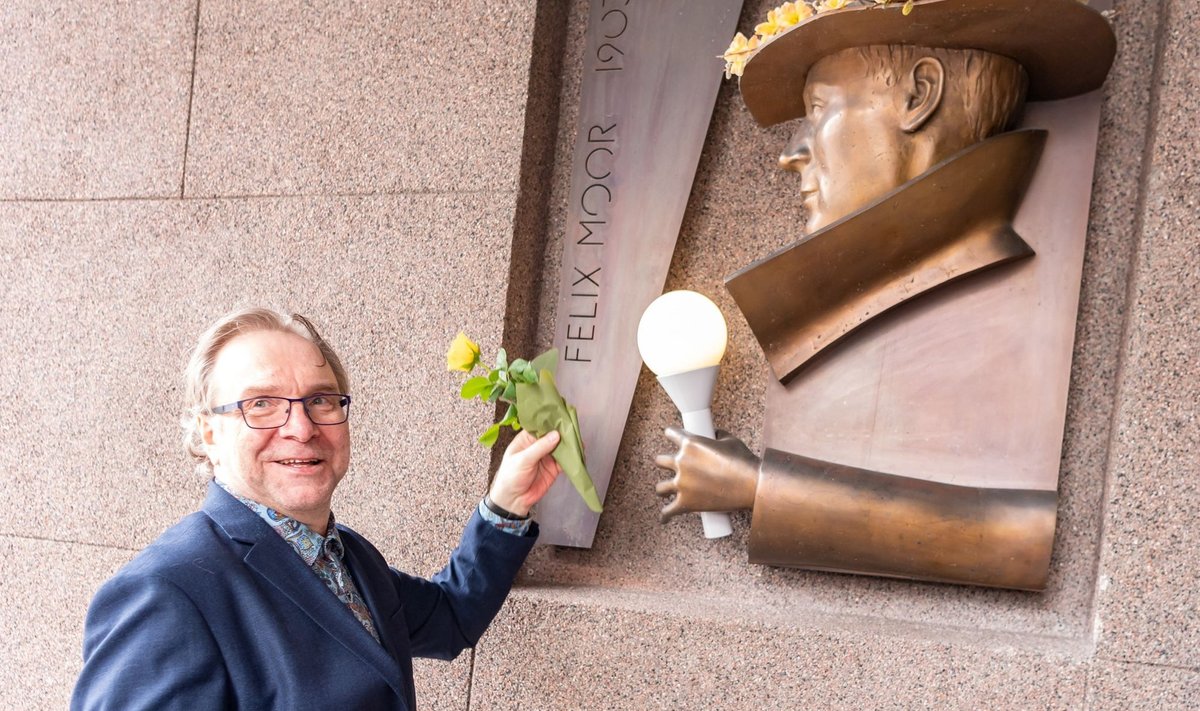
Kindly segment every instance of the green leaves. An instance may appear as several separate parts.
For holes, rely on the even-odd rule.
[[[532,361],[518,358],[509,363],[507,352],[502,347],[497,353],[494,366],[484,375],[470,377],[460,388],[459,394],[462,399],[478,399],[486,403],[506,402],[510,406],[501,420],[488,428],[478,439],[486,447],[494,446],[502,427],[509,426],[518,432],[522,427],[518,419],[517,396],[517,385],[522,384],[534,384],[538,382],[539,370],[554,371],[557,363],[557,351],[550,350],[540,355]],[[462,348],[461,343],[473,344],[461,333],[455,342]],[[471,367],[481,365],[482,361],[476,358]],[[463,354],[462,359],[466,360],[467,356]]]
[[[509,372],[510,379],[514,382],[529,383],[536,382],[537,376],[530,366],[529,362],[523,359],[517,359],[510,365]]]
[[[492,384],[490,380],[484,376],[477,376],[469,379],[465,382],[460,390],[460,397],[463,399],[472,399],[479,396],[490,388]]]
[[[509,363],[506,350],[498,349],[494,367],[485,375],[469,377],[460,388],[459,394],[462,399],[478,399],[487,403],[502,401],[508,404],[503,417],[484,431],[477,440],[486,447],[494,446],[503,427],[511,427],[515,432],[526,428],[538,438],[555,429],[560,433],[560,442],[552,454],[589,508],[598,514],[602,508],[584,461],[584,448],[580,433],[577,413],[559,394],[554,378],[557,366],[557,350],[550,349],[531,360],[518,358]],[[460,333],[451,350],[456,359],[454,369],[469,372],[483,363],[476,355],[473,359],[469,347],[479,348]]]
[[[496,423],[488,427],[486,431],[479,437],[478,441],[486,447],[492,447],[497,440],[501,427],[500,423]]]

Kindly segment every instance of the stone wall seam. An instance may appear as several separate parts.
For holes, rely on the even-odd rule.
[[[0,205],[41,204],[53,203],[70,204],[95,204],[129,202],[177,202],[181,199],[177,196],[146,196],[129,195],[125,196],[111,196],[88,198],[58,197],[22,197],[0,198]]]
[[[1094,581],[1090,602],[1092,618],[1091,643],[1094,649],[1098,644],[1102,628],[1099,606],[1101,587],[1104,583],[1104,545],[1109,533],[1109,504],[1112,487],[1114,451],[1120,443],[1119,425],[1123,411],[1122,396],[1125,392],[1126,368],[1130,350],[1130,340],[1139,275],[1137,265],[1142,258],[1150,173],[1153,169],[1153,154],[1157,141],[1161,107],[1160,92],[1162,85],[1163,60],[1171,14],[1168,0],[1157,0],[1157,7],[1153,57],[1151,61],[1150,84],[1146,115],[1147,126],[1140,159],[1137,199],[1132,230],[1133,239],[1129,259],[1130,268],[1126,279],[1124,301],[1126,309],[1123,315],[1113,394],[1114,405],[1109,415],[1108,443],[1106,447],[1104,484],[1100,506],[1100,525],[1096,548],[1096,559]]]
[[[543,61],[531,60],[526,81],[526,96],[521,151],[513,213],[504,319],[501,340],[504,347],[510,352],[533,356],[539,323],[540,303],[547,275],[541,269],[541,259],[550,244],[550,186],[553,182],[560,114],[561,73],[567,26],[567,8],[562,3],[542,2],[537,5],[533,30],[530,37],[530,57],[545,57]],[[492,448],[490,473],[498,469],[503,453],[503,446]],[[499,444],[507,444],[509,434],[505,431]]]
[[[433,190],[414,189],[406,190],[371,192],[288,193],[272,194],[239,194],[204,196],[200,195],[178,196],[123,196],[91,198],[71,198],[63,197],[41,198],[0,198],[0,205],[30,203],[94,204],[132,202],[160,202],[164,203],[211,202],[249,200],[349,198],[354,199],[363,198],[437,195],[478,195],[482,194],[506,196],[517,194],[518,190]]]
[[[0,537],[11,539],[26,541],[33,541],[53,543],[65,545],[77,545],[110,550],[117,550],[131,552],[140,552],[143,548],[135,547],[120,546],[104,543],[100,543],[36,536],[10,532],[0,531]]]
[[[179,198],[183,198],[186,194],[187,159],[191,133],[191,126],[192,108],[195,91],[195,81],[198,50],[198,39],[200,12],[200,0],[196,0],[195,5],[193,32],[193,48],[190,79],[189,84],[188,102],[186,114],[184,144],[181,171]]]
[[[471,711],[472,705],[472,695],[474,680],[477,648],[473,646],[469,650],[469,655],[468,675],[466,687],[465,711]]]
[[[804,633],[827,634],[844,634],[865,639],[875,638],[947,643],[989,651],[1008,650],[1061,655],[1076,663],[1086,663],[1093,659],[1095,646],[1087,634],[1069,634],[1057,635],[982,628],[971,625],[932,624],[926,621],[914,621],[880,616],[876,617],[849,613],[806,610],[789,616],[772,606],[749,606],[717,602],[698,596],[679,596],[670,605],[654,595],[605,588],[552,592],[548,594],[535,588],[519,587],[509,597],[537,603],[567,604],[593,610],[615,610],[720,626],[760,627]]]
[[[1116,657],[1100,654],[1095,656],[1096,661],[1102,661],[1117,664],[1128,667],[1144,667],[1158,669],[1165,669],[1200,674],[1200,666],[1192,666],[1136,660],[1123,659]]]

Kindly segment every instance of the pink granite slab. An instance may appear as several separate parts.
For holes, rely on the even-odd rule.
[[[890,628],[886,621],[868,618],[846,619],[821,628],[810,622],[796,626],[723,617],[720,607],[667,601],[643,610],[644,601],[617,596],[590,596],[572,588],[525,592],[507,605],[477,649],[471,707],[538,710],[603,709],[648,711],[686,709],[940,709],[1079,708],[1084,692],[1086,669],[1074,650],[1021,650],[1006,642],[960,628],[937,635]]]
[[[460,378],[445,372],[444,350],[459,328],[467,328],[482,344],[499,345],[512,194],[502,200],[443,195],[384,197],[0,205],[0,249],[6,278],[0,281],[0,409],[6,433],[0,448],[7,495],[0,499],[0,532],[36,531],[60,539],[140,548],[200,502],[205,482],[193,473],[179,446],[180,380],[185,354],[202,328],[236,303],[278,302],[312,316],[340,351],[352,376],[354,456],[350,472],[334,502],[340,519],[364,532],[399,566],[428,574],[441,565],[487,482],[489,454],[474,441],[493,413],[487,408],[457,399]]]
[[[1200,88],[1193,59],[1200,54],[1200,9],[1193,2],[1165,2],[1156,75],[1141,77],[1153,87],[1152,133],[1147,152],[1148,168],[1140,177],[1138,249],[1132,278],[1111,457],[1104,544],[1098,587],[1099,652],[1117,659],[1198,668],[1200,662],[1200,528],[1196,525],[1200,499],[1200,255],[1197,199],[1200,194],[1200,162],[1195,147]]]
[[[0,560],[4,560],[4,574],[0,578],[0,592],[6,601],[0,608],[0,674],[0,707],[11,709],[63,709],[67,707],[77,677],[82,667],[82,639],[85,614],[92,595],[102,583],[134,555],[134,551],[82,543],[71,543],[7,536],[0,543]]]
[[[535,4],[516,0],[486,3],[454,2],[300,2],[247,3],[230,0],[206,0],[202,3],[186,194],[195,196],[264,194],[373,193],[406,190],[468,190],[489,193],[515,189],[521,148],[526,91],[531,61],[541,61],[530,51]]]
[[[95,198],[179,195],[187,130],[196,5],[195,0],[174,0],[97,3],[33,0],[7,0],[0,15],[0,158],[0,199]]]
[[[1123,663],[1098,660],[1091,665],[1089,671],[1087,704],[1089,709],[1120,709],[1124,711],[1183,711],[1200,707],[1200,671],[1135,663]]]

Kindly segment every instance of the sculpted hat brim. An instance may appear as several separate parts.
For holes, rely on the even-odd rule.
[[[978,49],[1013,58],[1029,73],[1029,100],[1052,100],[1072,97],[1101,87],[1115,56],[1116,40],[1108,21],[1098,12],[1075,0],[928,0],[917,2],[909,16],[902,15],[902,0],[894,0],[889,5],[860,6],[819,13],[766,43],[746,64],[739,85],[749,111],[763,127],[804,116],[803,91],[810,68],[824,57],[846,49],[871,45],[901,44],[954,49]]]

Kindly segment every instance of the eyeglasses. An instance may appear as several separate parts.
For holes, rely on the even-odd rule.
[[[294,398],[267,396],[258,396],[215,407],[210,410],[215,414],[227,414],[239,409],[247,426],[254,429],[272,429],[282,427],[289,421],[292,403],[299,402],[310,420],[317,425],[335,425],[347,422],[351,400],[349,395],[334,393],[320,393],[300,398]]]

